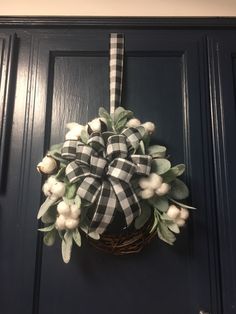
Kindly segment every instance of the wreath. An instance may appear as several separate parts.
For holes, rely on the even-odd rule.
[[[119,106],[115,109],[115,103],[120,103],[122,75],[117,72],[122,70],[121,63],[114,69],[112,61],[113,44],[117,50],[114,55],[117,60],[123,60],[117,56],[117,52],[122,53],[123,36],[112,34],[111,39],[110,86],[111,108],[110,113],[103,108],[99,108],[99,117],[84,125],[73,122],[67,124],[68,131],[65,136],[65,141],[60,144],[53,145],[41,162],[36,166],[39,172],[48,176],[42,188],[46,199],[39,209],[37,218],[41,220],[44,226],[38,230],[44,233],[43,242],[49,246],[53,245],[58,235],[61,239],[62,256],[65,263],[69,262],[73,245],[81,246],[81,233],[85,234],[91,244],[104,251],[120,255],[138,252],[157,236],[168,244],[172,245],[176,239],[176,235],[185,224],[189,216],[188,209],[192,208],[181,201],[189,196],[189,191],[185,183],[179,178],[185,170],[185,165],[181,164],[173,166],[166,156],[166,147],[159,145],[150,145],[150,139],[155,129],[155,125],[151,122],[142,123],[135,117],[133,112]]]
[[[119,106],[111,116],[103,107],[99,111],[99,116],[85,126],[75,123],[69,123],[65,142],[51,147],[47,154],[37,166],[38,171],[49,176],[42,188],[44,194],[47,198],[40,208],[38,216],[46,226],[38,230],[45,232],[44,243],[49,246],[53,244],[58,233],[62,241],[62,254],[64,262],[69,262],[73,241],[81,247],[81,231],[94,240],[100,242],[103,238],[107,241],[107,227],[114,222],[117,210],[124,216],[124,224],[120,226],[119,233],[110,236],[120,239],[127,231],[137,229],[136,233],[128,233],[129,239],[136,238],[139,230],[145,231],[145,227],[149,229],[147,236],[151,234],[157,234],[159,238],[169,244],[173,244],[180,229],[184,226],[189,214],[188,209],[193,208],[179,201],[188,197],[189,193],[187,186],[179,178],[185,170],[184,163],[172,167],[170,162],[166,157],[166,147],[158,145],[149,145],[151,134],[155,131],[155,126],[152,122],[141,123],[138,119],[133,117],[133,113]],[[152,225],[148,224],[151,220]]]

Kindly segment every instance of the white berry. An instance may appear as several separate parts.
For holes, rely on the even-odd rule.
[[[160,187],[157,189],[156,190],[156,194],[160,196],[162,196],[168,193],[170,189],[170,185],[166,183],[162,183]]]
[[[71,218],[76,219],[78,219],[79,216],[81,211],[80,210],[76,204],[72,204],[70,207],[71,215],[70,213]]]
[[[45,156],[42,160],[37,166],[38,173],[39,172],[45,174],[50,174],[54,172],[57,168],[58,166],[56,161],[53,157],[49,156]]]
[[[154,190],[159,189],[162,184],[163,180],[161,176],[160,176],[155,173],[151,173],[149,177],[150,179],[150,188],[152,188]]]
[[[179,217],[180,213],[179,207],[178,209],[175,205],[170,205],[166,213],[170,218],[174,220],[178,217]]]
[[[136,127],[140,126],[141,124],[140,120],[135,118],[130,119],[127,123],[126,126],[130,128],[133,127],[135,128]]]
[[[57,217],[55,227],[56,225],[56,229],[60,230],[64,230],[65,228],[65,223],[66,221],[64,216],[63,215],[59,215],[61,216]]]
[[[52,185],[51,190],[51,191],[53,195],[58,197],[59,198],[63,196],[65,192],[65,184],[61,182],[58,181]]]
[[[70,214],[70,206],[63,201],[61,201],[57,206],[57,212],[62,215],[67,216]]]
[[[69,229],[75,229],[78,225],[79,221],[75,219],[69,218],[70,219],[66,219],[65,224],[66,228]]]
[[[187,209],[183,208],[181,208],[180,211],[180,218],[186,220],[188,219],[189,215],[189,211]]]
[[[150,182],[149,178],[141,178],[139,181],[139,186],[143,189],[148,189],[150,186]]]
[[[140,193],[141,198],[143,199],[147,199],[151,198],[154,194],[154,191],[151,189],[145,189],[144,191],[143,189]]]
[[[151,122],[146,122],[142,124],[142,125],[147,133],[151,133],[150,134],[154,132],[155,130],[155,124]]]
[[[179,218],[175,220],[175,222],[179,227],[183,227],[185,224],[185,220],[180,218]]]

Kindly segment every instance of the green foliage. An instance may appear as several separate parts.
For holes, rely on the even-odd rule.
[[[81,247],[81,237],[78,229],[75,229],[73,232],[73,238],[75,242],[77,245],[77,246]]]
[[[80,135],[81,141],[85,144],[87,144],[89,137],[89,136],[86,130],[82,130]]]
[[[66,187],[65,197],[68,199],[70,199],[74,198],[77,188],[76,184],[67,184]]]
[[[54,229],[50,231],[44,235],[43,240],[44,244],[48,246],[52,246],[55,242],[56,236],[56,230]]]
[[[160,219],[158,226],[157,233],[158,233],[158,237],[163,241],[171,245],[175,242],[176,238],[174,234],[170,231],[167,225]]]
[[[163,175],[164,182],[169,183],[176,179],[176,177],[180,176],[184,173],[185,169],[185,165],[184,164],[180,164],[175,166],[170,169],[165,173]]]
[[[167,198],[163,197],[153,196],[155,197],[153,197],[149,199],[148,200],[149,203],[155,208],[162,212],[166,212],[168,210],[169,206],[169,202]]]
[[[151,158],[164,158],[166,154],[166,147],[158,145],[152,145],[147,148],[147,153],[153,157]]]
[[[99,115],[100,117],[105,119],[107,124],[108,131],[112,131],[113,129],[113,123],[112,119],[110,115],[105,109],[106,108],[100,107],[99,110]]]
[[[40,219],[48,210],[56,201],[57,200],[53,200],[48,197],[45,201],[41,206],[38,213],[37,218],[38,219]]]
[[[73,240],[73,236],[71,232],[70,231],[66,231],[64,235],[64,240],[63,238],[61,246],[63,260],[66,264],[67,263],[70,261],[72,248]]]
[[[165,173],[170,169],[171,165],[171,162],[170,164],[169,160],[163,158],[159,158],[157,159],[153,159],[152,162],[152,172],[154,172],[158,174],[159,175],[161,175]]]
[[[152,210],[148,203],[144,202],[143,202],[139,205],[141,205],[141,213],[135,220],[134,224],[136,229],[138,230],[142,228],[144,226],[151,216],[152,212]]]
[[[184,182],[179,179],[175,179],[171,184],[170,197],[175,199],[180,200],[187,198],[189,196],[189,192],[188,188]]]
[[[55,224],[54,224],[47,226],[43,228],[39,228],[38,231],[44,232],[48,232],[54,229],[55,228]]]
[[[177,201],[171,198],[170,199],[171,201],[176,204],[183,208],[190,209],[196,209],[196,208],[183,203]]]
[[[125,128],[127,123],[129,119],[133,117],[133,112],[126,110],[122,107],[117,107],[114,113],[114,130],[118,133],[119,133]]]

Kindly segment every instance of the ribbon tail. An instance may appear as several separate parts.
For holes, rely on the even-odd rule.
[[[111,178],[109,179],[111,183],[117,198],[124,213],[127,226],[128,227],[133,221],[136,217],[140,215],[141,211],[141,209],[138,198],[132,188],[130,184],[116,179]]]
[[[96,209],[90,225],[89,232],[93,232],[93,231],[99,234],[102,234],[106,229],[111,222],[114,216],[114,212],[117,204],[116,196],[109,181],[103,181],[99,196],[98,197],[98,201]]]

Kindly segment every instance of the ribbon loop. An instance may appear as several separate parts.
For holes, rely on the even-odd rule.
[[[116,179],[118,179],[122,181],[129,182],[136,171],[136,165],[130,161],[127,160],[122,158],[116,158],[109,164],[107,175],[108,175]]]
[[[127,144],[126,139],[124,135],[113,135],[108,138],[107,145],[106,155],[109,160],[112,160],[118,157],[122,158],[126,158],[128,154]]]
[[[149,175],[149,174],[151,170],[151,164],[152,160],[151,156],[147,155],[131,155],[131,159],[136,166],[136,173],[140,175]]]

